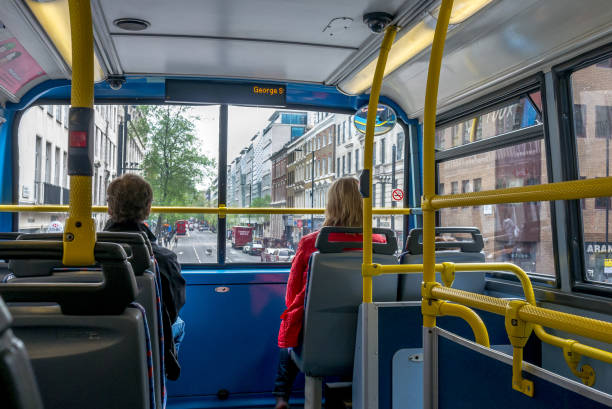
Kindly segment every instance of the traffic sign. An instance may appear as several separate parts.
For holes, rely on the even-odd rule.
[[[404,192],[400,189],[394,189],[392,193],[392,199],[396,201],[399,201],[403,199],[404,197]]]

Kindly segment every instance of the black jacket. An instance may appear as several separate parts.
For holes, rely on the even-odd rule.
[[[172,325],[176,320],[182,307],[186,302],[185,290],[186,283],[181,274],[181,267],[175,253],[161,246],[157,245],[157,239],[147,226],[141,223],[131,222],[116,223],[109,221],[105,227],[105,231],[126,232],[144,232],[149,239],[152,245],[154,256],[157,261],[159,267],[161,278],[162,300],[162,315],[164,334],[164,351],[166,376],[171,380],[176,380],[180,375],[180,366],[178,362],[177,355],[172,334]]]

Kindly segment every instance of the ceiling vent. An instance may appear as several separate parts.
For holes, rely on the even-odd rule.
[[[128,31],[142,31],[146,29],[150,26],[149,22],[141,19],[131,18],[121,18],[114,21],[113,24],[119,28]]]

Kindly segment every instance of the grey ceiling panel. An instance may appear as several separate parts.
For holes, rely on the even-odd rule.
[[[342,49],[327,47],[266,42],[214,39],[143,36],[114,36],[115,45],[125,73],[140,73],[179,75],[198,75],[210,77],[234,77],[313,82],[321,82],[341,63],[353,52],[349,49]]]
[[[586,51],[588,47],[595,47],[597,39],[612,34],[612,3],[608,0],[591,0],[584,2],[576,2],[572,0],[502,0],[448,34],[440,80],[438,104],[439,111],[443,111],[490,91],[492,86],[502,86],[538,71],[545,70],[552,64],[577,53]],[[429,54],[427,50],[386,78],[383,93],[396,100],[411,116],[420,116],[423,109]]]
[[[406,0],[226,0],[182,0],[178,1],[156,0],[122,1],[110,0],[98,0],[102,7],[111,34],[124,32],[111,24],[115,19],[128,17],[145,19],[152,24],[145,32],[152,34],[242,38],[262,39],[321,44],[344,47],[359,47],[370,35],[370,31],[362,22],[363,12],[374,11],[384,11],[394,14]],[[342,25],[337,21],[338,27],[332,22],[332,31],[324,29],[333,19],[347,17],[353,19],[348,30],[344,30]]]

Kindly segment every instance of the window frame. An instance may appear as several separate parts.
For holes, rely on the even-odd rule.
[[[248,263],[244,262],[226,263],[226,218],[218,217],[217,238],[217,263],[181,263],[182,270],[189,271],[213,270],[221,268],[225,270],[236,270],[256,267],[264,269],[276,269],[284,271],[290,267],[291,263],[274,263],[264,262]],[[396,175],[403,178],[405,189],[410,186],[411,191],[420,192],[420,180],[411,174],[411,169],[418,168],[419,158],[418,144],[410,138],[410,145],[407,134],[412,138],[416,138],[419,132],[417,120],[411,118],[408,122],[398,119],[397,124],[402,127],[402,131],[405,136],[402,158],[404,165],[403,174]],[[39,107],[45,113],[49,114],[49,106],[52,113],[55,105],[70,105],[70,101],[62,99],[39,99],[23,109],[16,112],[11,130],[12,142],[12,168],[17,170],[12,173],[13,190],[12,195],[14,200],[19,197],[19,157],[18,130],[23,115],[30,107]],[[218,174],[217,183],[217,193],[218,203],[227,203],[227,172],[218,170],[227,168],[228,114],[227,107],[236,104],[214,104],[219,106],[219,143],[217,167]],[[164,105],[164,103],[156,100],[126,100],[119,98],[95,99],[94,106],[96,110],[108,105]],[[332,114],[336,113],[341,114],[354,115],[355,110],[310,106],[288,105],[284,108],[322,113],[322,120]],[[403,235],[399,244],[402,248],[406,241],[410,227],[421,227],[420,216],[403,215],[402,219]],[[418,193],[404,195],[403,207],[420,207],[420,197]],[[338,124],[329,135],[328,144],[334,145],[340,135]],[[14,230],[19,231],[19,212],[12,212],[12,225]],[[330,173],[338,173],[333,168],[335,164],[331,155],[327,157]],[[287,187],[290,183],[290,179],[296,180],[294,172],[286,172]],[[96,143],[96,133],[95,128],[92,139],[95,151]],[[360,157],[363,153],[363,149],[356,149]],[[100,146],[104,143],[100,134]],[[96,198],[92,198],[92,204],[96,204]],[[224,108],[226,113],[223,119],[223,112]],[[349,119],[348,127],[352,126]],[[350,150],[351,155],[356,151]],[[105,196],[101,200],[106,201]],[[295,203],[290,204],[294,207]]]
[[[612,44],[606,45],[582,54],[568,61],[553,67],[552,72],[557,102],[559,134],[562,145],[561,154],[564,165],[562,169],[562,181],[580,180],[578,161],[577,137],[574,128],[573,96],[572,92],[571,75],[580,70],[599,63],[604,60],[612,58]],[[570,242],[567,250],[569,261],[569,284],[572,291],[595,295],[612,297],[612,285],[586,280],[586,262],[584,252],[584,230],[582,214],[582,206],[579,200],[563,201],[567,217],[567,235]]]
[[[439,164],[448,161],[491,151],[532,141],[543,140],[546,153],[546,167],[547,179],[541,183],[552,183],[552,158],[546,108],[546,87],[543,73],[537,73],[518,82],[456,108],[438,115],[436,125],[436,129],[448,126],[457,126],[476,117],[509,105],[525,97],[533,104],[529,95],[534,92],[540,91],[542,103],[541,119],[542,123],[484,139],[478,139],[466,145],[455,146],[435,153],[436,175],[436,194],[438,194],[439,176]],[[533,273],[527,273],[535,286],[561,288],[561,278],[559,268],[559,246],[557,234],[557,222],[555,210],[555,202],[548,202],[550,209],[554,275],[549,275]],[[486,275],[491,278],[514,281],[519,281],[513,273],[503,272],[493,272]],[[440,213],[436,212],[436,226],[440,226]]]

